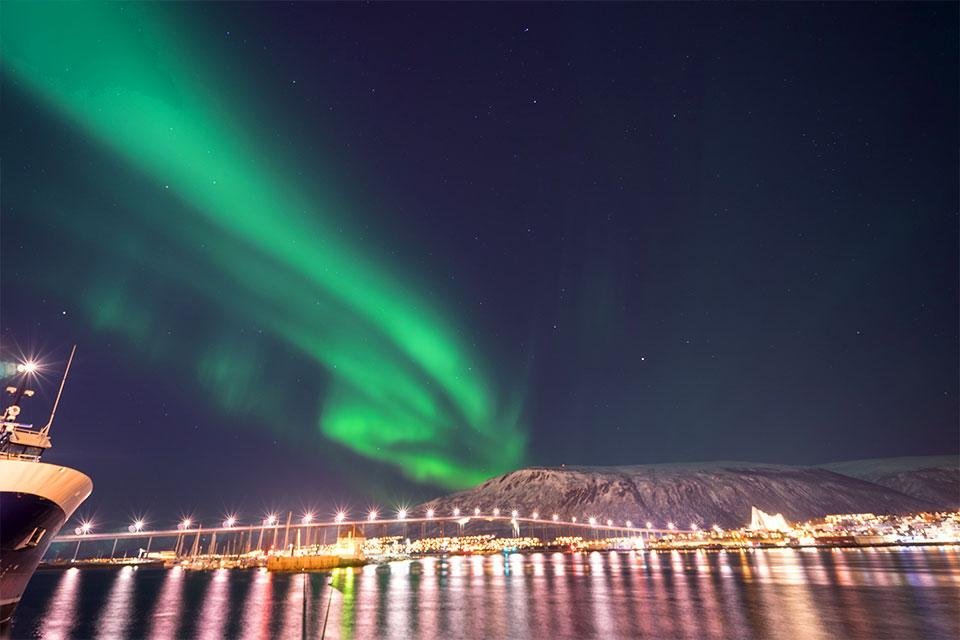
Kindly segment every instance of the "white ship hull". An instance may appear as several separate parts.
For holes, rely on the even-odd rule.
[[[26,586],[51,542],[76,509],[91,494],[93,483],[85,474],[64,466],[25,460],[0,458],[0,624],[7,622],[13,614]]]

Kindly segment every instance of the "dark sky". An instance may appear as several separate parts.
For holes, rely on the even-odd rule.
[[[292,4],[49,5],[43,13],[7,3],[3,22],[2,331],[5,361],[27,351],[50,362],[31,415],[41,422],[71,343],[80,345],[47,458],[86,471],[96,485],[84,511],[106,521],[144,510],[165,524],[188,510],[214,516],[237,508],[248,520],[271,508],[395,505],[525,464],[627,464],[732,459],[801,464],[858,458],[958,452],[958,13],[957,4],[587,5]]]

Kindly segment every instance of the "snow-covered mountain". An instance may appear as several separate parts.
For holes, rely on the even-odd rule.
[[[557,512],[563,519],[596,517],[602,522],[609,518],[621,523],[628,520],[638,523],[653,522],[657,527],[672,522],[683,529],[694,523],[700,526],[740,527],[748,524],[753,506],[770,513],[781,513],[789,520],[803,520],[834,513],[866,512],[885,513],[909,512],[935,508],[935,503],[893,489],[826,469],[739,462],[716,462],[712,463],[595,467],[526,468],[493,478],[474,488],[439,498],[423,504],[417,510],[435,509],[437,513],[450,513],[456,508],[470,514],[476,508],[487,514],[498,508],[505,514],[514,509],[527,516],[536,511],[546,518]]]
[[[819,465],[823,468],[845,475],[869,481],[901,492],[913,496],[929,500],[946,508],[960,508],[960,459],[956,456],[922,456],[859,460]]]

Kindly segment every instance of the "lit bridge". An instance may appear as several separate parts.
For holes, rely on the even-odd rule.
[[[288,549],[292,542],[298,547],[314,544],[326,544],[328,531],[335,530],[337,536],[344,531],[361,532],[364,536],[372,528],[371,537],[387,535],[387,530],[402,531],[403,537],[421,537],[478,535],[491,526],[508,527],[519,535],[534,537],[573,535],[610,538],[644,538],[657,534],[676,533],[676,528],[657,528],[650,526],[635,526],[630,520],[620,525],[594,517],[562,519],[558,517],[524,517],[514,513],[411,517],[399,515],[393,518],[379,518],[373,511],[366,519],[350,520],[342,512],[332,521],[317,521],[309,514],[294,522],[291,513],[284,524],[275,514],[258,524],[241,524],[231,517],[218,526],[205,527],[186,518],[174,529],[146,530],[141,520],[132,524],[127,531],[95,532],[89,523],[81,524],[73,533],[57,536],[52,543],[77,543],[77,551],[82,542],[113,541],[115,551],[118,541],[145,540],[149,551],[154,539],[175,540],[173,551],[177,554],[195,554],[201,549],[201,536],[210,536],[210,544],[216,549],[218,535],[222,542],[232,540],[233,554],[257,549]]]

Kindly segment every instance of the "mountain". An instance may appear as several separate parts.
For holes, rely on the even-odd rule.
[[[602,523],[608,518],[620,523],[630,520],[637,524],[649,521],[662,528],[669,521],[684,529],[694,523],[700,526],[742,527],[749,523],[752,506],[770,513],[782,513],[788,520],[800,521],[829,514],[859,512],[900,513],[934,509],[937,505],[931,501],[824,468],[797,467],[743,462],[715,462],[711,463],[596,467],[526,468],[493,478],[472,489],[435,499],[420,506],[418,510],[434,509],[438,513],[450,513],[455,507],[468,514],[478,507],[485,514],[498,507],[504,514],[514,509],[527,516],[536,511],[546,518],[557,512],[563,519],[596,517]]]
[[[956,456],[922,456],[859,460],[818,465],[822,468],[852,477],[868,481],[913,496],[934,502],[944,508],[960,508],[960,459]]]

